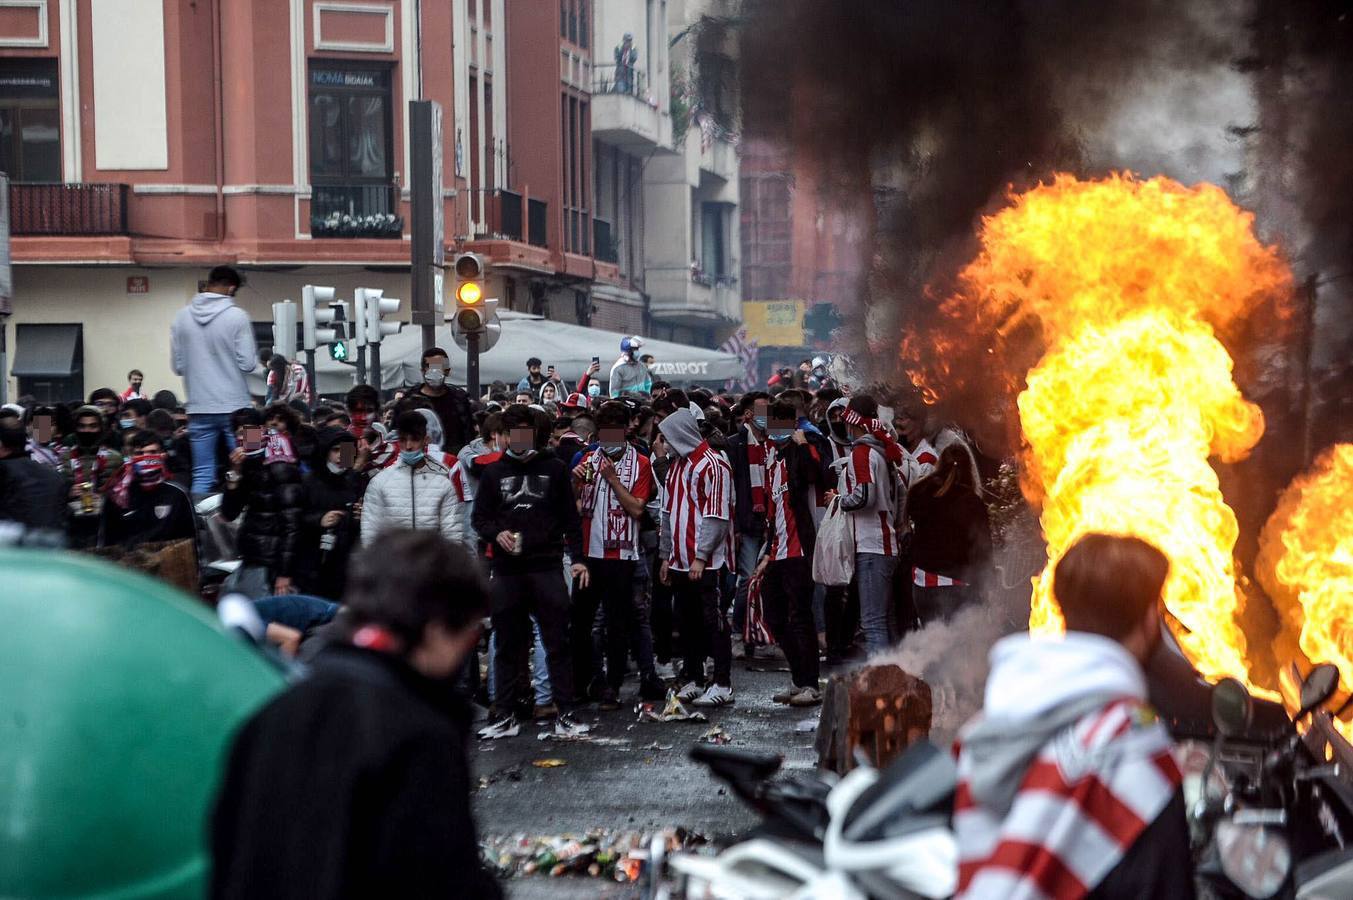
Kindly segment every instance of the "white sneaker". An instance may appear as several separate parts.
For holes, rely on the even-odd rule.
[[[667,663],[660,663],[655,665],[656,676],[660,679],[666,681],[673,681],[677,676],[673,664],[669,662]]]
[[[692,701],[693,705],[704,707],[714,707],[733,704],[733,693],[732,688],[715,684],[711,686],[702,694]]]
[[[573,737],[584,735],[590,732],[591,726],[575,721],[569,713],[562,713],[555,720],[553,731],[555,735]]]
[[[677,691],[676,695],[677,699],[686,702],[691,701],[702,695],[704,689],[693,681],[687,683]]]
[[[493,740],[518,736],[520,729],[520,725],[515,716],[509,715],[492,722],[477,733],[480,740]]]

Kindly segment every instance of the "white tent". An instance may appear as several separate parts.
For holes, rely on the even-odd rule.
[[[484,386],[498,379],[513,387],[526,373],[525,361],[533,356],[554,367],[570,390],[596,355],[601,361],[600,379],[605,383],[612,363],[618,358],[623,334],[554,321],[519,312],[499,310],[502,332],[494,348],[480,356],[480,383]],[[746,373],[743,363],[733,354],[644,337],[643,353],[655,356],[655,377],[679,385],[695,382],[708,383],[740,378]],[[381,345],[382,387],[387,388],[420,383],[421,327],[406,325],[400,333],[386,338]],[[318,390],[323,394],[341,394],[355,384],[355,366],[332,360],[325,348],[316,353]],[[452,383],[465,384],[464,354],[456,345],[449,324],[436,328],[436,344],[451,355]],[[263,394],[263,369],[251,377],[251,391]],[[355,347],[349,341],[349,349],[355,354]]]

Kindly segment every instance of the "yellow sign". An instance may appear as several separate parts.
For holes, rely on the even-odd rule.
[[[804,345],[803,320],[807,302],[800,300],[744,301],[742,305],[743,317],[748,339],[757,341],[758,345],[763,347],[770,346],[797,347]]]

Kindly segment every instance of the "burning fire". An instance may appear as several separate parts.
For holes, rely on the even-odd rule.
[[[1235,515],[1223,500],[1210,456],[1229,462],[1244,458],[1264,432],[1262,412],[1242,396],[1232,377],[1233,361],[1218,337],[1275,293],[1289,290],[1290,274],[1275,248],[1262,245],[1253,233],[1253,218],[1213,185],[1187,188],[1161,176],[1143,182],[1122,174],[1091,182],[1060,174],[1052,182],[1011,198],[1011,205],[982,222],[980,255],[961,273],[959,293],[945,303],[948,316],[963,308],[975,327],[992,329],[998,353],[1004,336],[1036,334],[1044,355],[1028,373],[1017,401],[1024,444],[1025,495],[1042,506],[1041,523],[1048,544],[1049,566],[1034,581],[1031,631],[1060,629],[1061,619],[1050,594],[1052,567],[1074,540],[1089,530],[1136,535],[1166,551],[1172,564],[1164,595],[1174,634],[1198,670],[1210,680],[1230,674],[1247,680],[1246,639],[1234,620],[1240,604],[1233,551],[1238,531]],[[1012,381],[1026,372],[1007,372]]]
[[[1275,603],[1284,622],[1298,637],[1300,648],[1313,662],[1332,662],[1340,669],[1342,691],[1353,691],[1353,444],[1340,444],[1323,453],[1310,472],[1295,479],[1282,494],[1277,507],[1261,533],[1261,550],[1256,566],[1258,579]],[[1353,723],[1339,723],[1344,735],[1353,741]]]

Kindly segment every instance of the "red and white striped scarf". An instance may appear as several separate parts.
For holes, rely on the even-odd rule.
[[[962,580],[927,572],[919,568],[913,567],[913,585],[920,587],[935,587],[966,586]]]
[[[766,462],[767,448],[765,443],[756,438],[750,427],[747,427],[747,450],[750,490],[750,497],[753,511],[757,513],[763,513],[767,510],[766,493]]]
[[[1097,637],[1070,633],[1063,642],[1082,646],[1068,649],[1015,635],[995,645],[983,717],[963,729],[957,746],[959,782],[955,798],[954,828],[959,847],[959,898],[1038,898],[1078,900],[1093,891],[1170,802],[1183,780],[1171,753],[1171,737],[1145,701],[1140,672],[1121,649],[1094,647]],[[1049,693],[1057,700],[1044,709]],[[1042,694],[1031,689],[1041,679]]]

